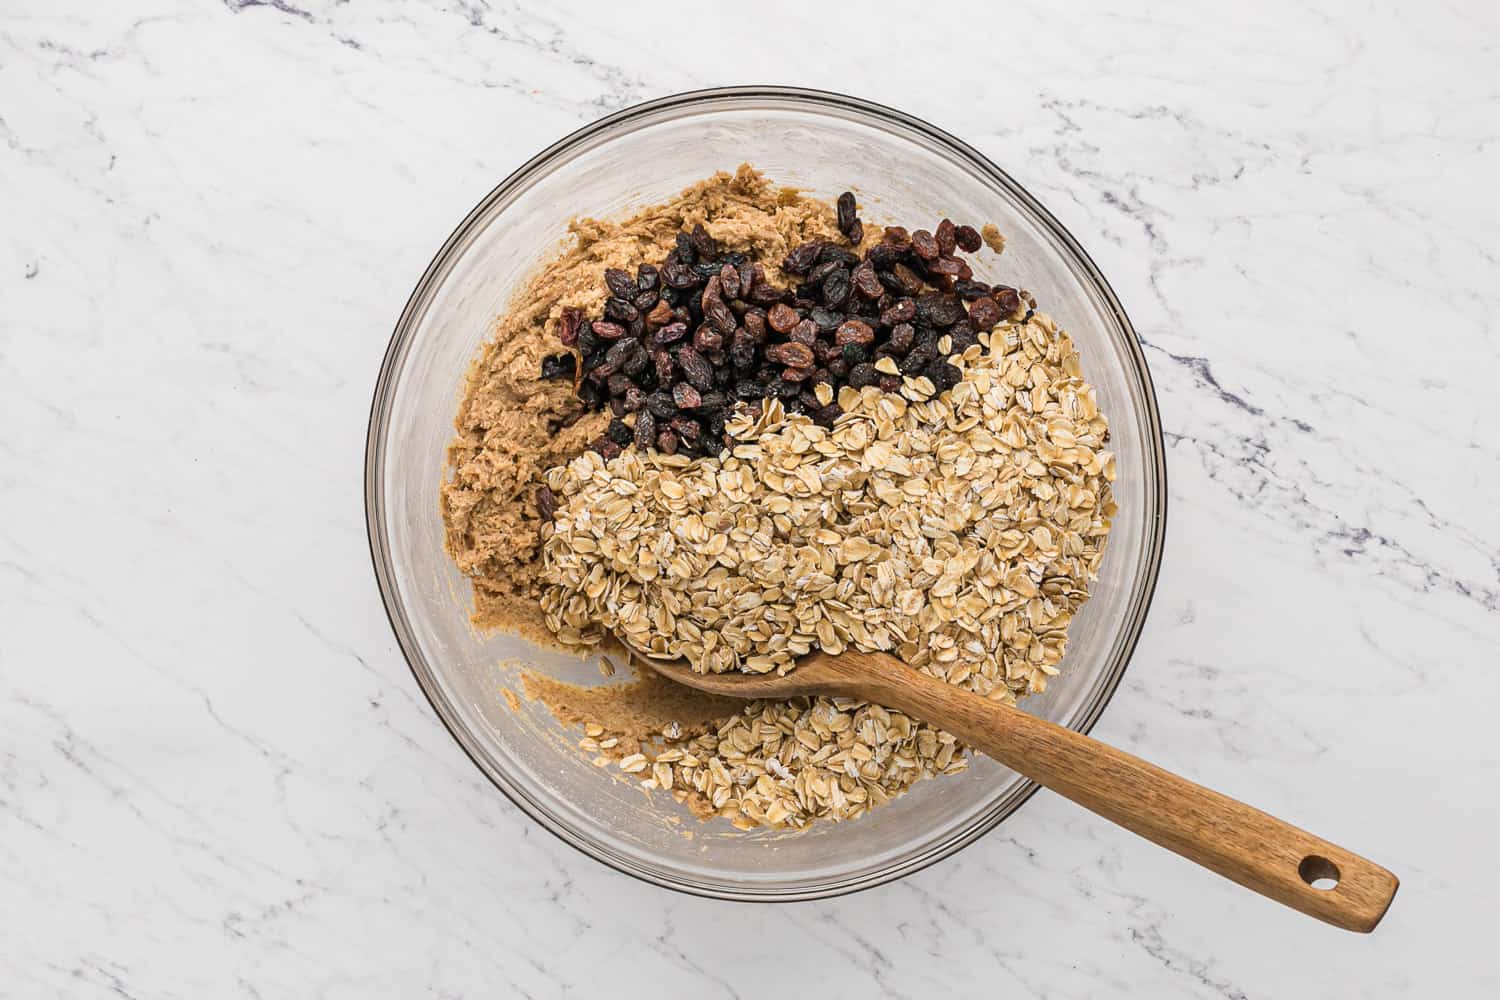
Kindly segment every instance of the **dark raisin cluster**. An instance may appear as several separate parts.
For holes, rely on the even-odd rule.
[[[948,335],[954,354],[977,342],[978,334],[1024,311],[1022,293],[1011,287],[978,282],[959,252],[975,252],[982,243],[977,230],[944,219],[933,232],[892,227],[861,256],[831,241],[813,241],[797,247],[781,262],[781,270],[797,282],[790,288],[772,283],[763,265],[738,252],[724,252],[701,225],[677,236],[675,247],[659,265],[641,264],[634,274],[610,267],[603,277],[610,293],[600,317],[587,318],[577,309],[564,309],[558,335],[569,351],[543,359],[542,378],[573,378],[579,399],[590,409],[610,408],[615,417],[592,448],[611,459],[627,446],[690,455],[715,455],[731,443],[723,427],[735,404],[771,397],[827,427],[840,413],[836,394],[843,385],[899,391],[903,376],[927,376],[940,392],[954,386],[961,375],[939,350],[938,341]],[[864,240],[852,194],[846,192],[837,201],[839,230],[853,246]],[[836,402],[822,404],[814,387],[827,383]],[[881,372],[875,365],[890,356],[900,375]]]

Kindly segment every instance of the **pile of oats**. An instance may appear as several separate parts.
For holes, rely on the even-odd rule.
[[[631,451],[607,462],[592,452],[547,472],[547,486],[564,502],[544,540],[544,619],[564,644],[588,648],[612,631],[644,656],[685,659],[699,671],[787,672],[812,648],[886,650],[935,677],[1006,702],[1043,689],[1064,654],[1068,626],[1096,576],[1112,514],[1113,455],[1106,449],[1107,427],[1069,337],[1041,313],[1003,324],[953,360],[963,381],[939,397],[925,378],[907,379],[901,394],[844,388],[838,399],[844,413],[829,431],[770,402],[729,422],[738,445],[726,456],[694,459]],[[890,710],[856,701],[822,698],[750,705],[712,734],[617,761],[649,786],[693,792],[738,825],[803,825],[817,817],[850,818],[902,791],[919,777],[963,769],[965,756],[952,737]]]

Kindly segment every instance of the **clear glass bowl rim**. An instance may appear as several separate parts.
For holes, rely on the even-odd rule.
[[[882,885],[921,870],[958,852],[989,832],[1027,801],[1040,787],[1027,779],[1021,792],[981,815],[955,836],[929,850],[882,869],[835,882],[782,891],[748,893],[673,879],[580,836],[559,822],[520,786],[506,783],[483,766],[466,733],[431,679],[408,626],[393,574],[384,530],[383,445],[396,378],[416,328],[415,318],[452,265],[454,250],[467,245],[469,233],[497,202],[547,168],[555,158],[633,122],[666,111],[731,100],[773,99],[802,105],[808,111],[834,109],[859,113],[917,132],[974,171],[989,178],[1024,206],[1069,254],[1110,310],[1122,333],[1145,398],[1146,425],[1143,435],[1151,446],[1156,468],[1154,497],[1157,513],[1146,557],[1145,584],[1128,625],[1122,655],[1105,676],[1098,695],[1075,727],[1088,734],[1112,698],[1133,655],[1154,597],[1165,539],[1168,492],[1164,442],[1155,388],[1135,328],[1102,273],[1070,232],[1028,191],[975,148],[926,121],[881,104],[830,91],[769,85],[690,90],[634,105],[583,126],[539,152],[499,183],[467,214],[436,253],[403,308],[383,358],[372,399],[365,451],[365,514],[371,560],[387,617],[407,665],[440,721],[481,773],[528,817],[577,850],[615,870],[648,883],[692,895],[737,901],[784,902],[835,897]]]

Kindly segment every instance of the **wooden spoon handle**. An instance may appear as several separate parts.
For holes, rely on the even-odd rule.
[[[1379,923],[1397,890],[1399,880],[1387,869],[1274,817],[1088,737],[1016,709],[933,679],[892,659],[882,669],[865,673],[864,697],[936,725],[1003,764],[1109,820],[1173,852],[1276,901],[1341,928],[1368,933]],[[1330,879],[1337,881],[1333,888],[1314,888]]]

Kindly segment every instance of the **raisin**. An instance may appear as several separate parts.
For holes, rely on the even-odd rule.
[[[839,345],[856,344],[868,347],[875,340],[875,331],[870,325],[860,320],[849,320],[840,326],[835,335],[835,343]]]
[[[950,276],[960,276],[967,267],[965,263],[953,257],[942,257],[928,263],[928,268],[931,273]]]
[[[739,324],[734,314],[720,297],[710,301],[706,296],[703,300],[703,317],[714,330],[721,334],[733,333]]]
[[[736,368],[747,369],[754,365],[756,354],[756,346],[753,336],[744,328],[735,331],[730,346],[730,361]]]
[[[541,378],[545,380],[564,378],[573,378],[576,372],[577,358],[572,352],[567,352],[542,358]]]
[[[605,269],[604,276],[606,285],[614,296],[622,298],[632,298],[640,290],[635,280],[628,272],[618,268],[610,267]]]
[[[804,367],[812,365],[815,361],[815,357],[811,348],[803,344],[792,342],[775,345],[766,350],[766,357],[773,362],[793,367]]]
[[[839,230],[847,237],[857,221],[855,196],[848,190],[839,195],[836,201],[836,217]],[[851,242],[859,242],[851,237]]]
[[[955,292],[963,299],[967,301],[973,301],[990,294],[990,287],[982,282],[961,279],[955,282]]]
[[[937,357],[936,349],[928,345],[918,345],[897,363],[902,375],[911,376],[916,376]]]
[[[855,388],[862,388],[876,384],[880,381],[881,374],[872,363],[858,363],[851,367],[848,378],[848,384]]]
[[[812,411],[810,415],[814,421],[825,427],[832,427],[835,421],[843,411],[836,401],[826,406]]]
[[[905,252],[902,248],[887,244],[879,244],[867,250],[865,259],[879,270],[888,270],[896,263],[901,260]]]
[[[931,363],[926,369],[924,373],[940,392],[953,388],[961,380],[962,374],[957,367],[943,360],[939,359]]]
[[[647,399],[648,411],[656,417],[665,419],[675,415],[677,408],[672,391],[660,390],[651,394]]]
[[[628,324],[640,315],[639,310],[629,301],[618,298],[610,298],[605,302],[604,313],[609,319]]]
[[[788,383],[800,383],[812,376],[813,369],[809,367],[793,366],[789,366],[782,373],[781,378]]]
[[[597,384],[602,383],[610,376],[619,370],[619,363],[609,359],[607,354],[601,353],[587,360],[585,376]]]
[[[818,330],[816,325],[811,319],[802,319],[788,334],[788,339],[794,342],[802,344],[811,348],[817,341]]]
[[[1016,289],[1004,286],[997,286],[994,290],[994,298],[1005,318],[1012,317],[1021,310],[1021,299]]]
[[[592,446],[592,450],[597,452],[608,461],[619,456],[622,451],[621,445],[606,437],[602,436],[596,439]]]
[[[592,322],[592,334],[602,340],[617,340],[625,334],[626,328],[618,323],[602,320]]]
[[[977,334],[972,324],[967,321],[962,321],[947,330],[951,341],[951,353],[957,354],[961,353],[978,342]]]
[[[888,226],[883,229],[882,243],[904,249],[910,246],[911,240],[911,235],[905,227],[895,226]]]
[[[720,285],[723,295],[730,300],[740,297],[742,286],[741,276],[737,268],[731,264],[724,264],[719,271]]]
[[[819,263],[807,276],[806,284],[810,286],[819,286],[833,272],[844,266],[843,262],[837,259],[831,259]]]
[[[919,296],[916,303],[918,317],[928,324],[937,327],[947,327],[965,317],[965,313],[962,303],[956,296],[930,291]]]
[[[687,417],[677,417],[668,421],[667,426],[672,431],[686,444],[696,443],[702,431],[701,425],[694,419]]]
[[[936,228],[934,236],[941,255],[950,257],[956,249],[956,227],[950,219],[944,218]]]
[[[840,359],[848,366],[854,366],[868,361],[870,354],[868,348],[863,345],[852,343],[844,345],[840,350]]]
[[[610,374],[623,368],[627,361],[633,358],[642,348],[638,341],[623,339],[615,341],[605,354],[605,364],[610,365]]]
[[[606,430],[606,434],[609,439],[622,446],[629,445],[633,440],[633,429],[621,419],[617,417],[611,421]]]
[[[834,330],[843,322],[845,317],[839,312],[819,307],[815,307],[810,310],[809,317],[816,325],[819,331],[826,333]]]
[[[1000,306],[993,298],[986,296],[974,300],[969,307],[969,318],[977,329],[987,331],[992,329],[1003,318]]]
[[[779,303],[771,307],[767,314],[766,320],[773,330],[780,334],[786,334],[802,319],[792,307]]]
[[[851,274],[854,286],[860,295],[867,299],[877,299],[883,294],[884,289],[876,274],[874,265],[868,260],[858,265]]]
[[[672,381],[675,364],[671,356],[666,350],[658,350],[651,353],[651,359],[655,367],[656,378],[660,384],[665,385]]]
[[[888,393],[897,392],[902,388],[903,384],[902,377],[898,375],[881,374],[878,381],[878,384],[881,390]]]
[[[917,273],[903,263],[897,263],[892,270],[892,274],[899,284],[899,290],[908,295],[915,295],[922,291],[925,283]]]
[[[630,342],[635,345],[635,349],[622,364],[622,371],[633,379],[640,376],[652,361],[649,353],[638,339]]]
[[[771,388],[780,399],[787,400],[795,398],[800,392],[800,387],[795,382],[783,379],[777,379],[772,382]]]
[[[747,311],[743,319],[744,327],[755,343],[763,342],[766,337],[767,314],[758,310]]]
[[[766,385],[754,380],[743,380],[736,384],[734,392],[736,398],[743,401],[753,401],[763,398],[766,392]]]
[[[534,500],[537,511],[542,520],[549,521],[553,519],[558,505],[554,494],[547,486],[539,486],[535,492]]]
[[[699,277],[706,282],[708,279],[717,277],[723,263],[719,260],[709,259],[694,265],[694,268]]]
[[[633,383],[628,375],[621,373],[617,373],[609,376],[606,382],[606,390],[610,396],[621,397]]]
[[[692,343],[698,351],[703,352],[718,350],[724,346],[724,336],[705,323],[695,332]]]
[[[661,273],[662,281],[670,288],[681,290],[692,288],[699,284],[699,276],[692,266],[677,260],[669,260],[663,266]]]
[[[690,346],[683,346],[678,351],[675,360],[689,383],[700,390],[710,389],[713,385],[713,370],[710,364],[697,350]]]
[[[716,275],[709,280],[704,291],[701,304],[705,318],[721,333],[727,334],[732,332],[737,324],[736,318],[724,301],[720,278]]]
[[[657,450],[664,454],[669,455],[675,454],[678,449],[678,438],[672,431],[663,429],[658,434],[656,444]]]
[[[681,322],[671,322],[652,333],[652,342],[659,347],[665,347],[680,340],[688,334],[688,325]]]
[[[833,271],[823,280],[821,288],[821,296],[824,305],[831,308],[836,308],[844,304],[849,298],[851,287],[849,272],[841,266]]]
[[[672,308],[663,300],[659,300],[644,317],[648,327],[654,329],[669,323],[672,316]]]
[[[577,331],[577,345],[579,350],[586,355],[596,351],[600,345],[600,338],[593,332],[593,324],[585,319],[578,324]]]
[[[970,225],[961,225],[956,228],[954,236],[957,247],[967,253],[973,253],[978,251],[983,243],[980,233]]]
[[[670,322],[651,334],[651,342],[661,348],[677,342],[687,335],[687,324],[683,322]]]
[[[915,301],[908,297],[904,297],[897,300],[880,314],[879,320],[881,324],[889,326],[907,322],[915,318],[917,313]]]
[[[561,312],[559,319],[557,337],[564,346],[571,347],[576,345],[578,340],[578,329],[583,317],[582,311],[572,307],[565,307]]]
[[[642,450],[648,449],[654,441],[656,430],[656,419],[650,411],[637,413],[636,420],[633,431],[633,440],[637,449]]]
[[[925,260],[931,260],[937,258],[941,252],[937,241],[931,233],[924,229],[919,229],[911,234],[912,249],[919,257]]]
[[[633,385],[624,390],[623,401],[626,410],[630,412],[638,412],[646,406],[646,396],[640,387]]]
[[[699,260],[717,258],[719,254],[719,248],[717,243],[700,224],[695,224],[689,235],[689,244]]]
[[[752,302],[762,306],[768,306],[782,300],[784,292],[774,285],[764,282],[753,284],[747,295],[742,289],[742,295]]]
[[[909,323],[901,323],[892,328],[887,344],[893,354],[905,354],[912,349],[915,336],[915,328]]]

